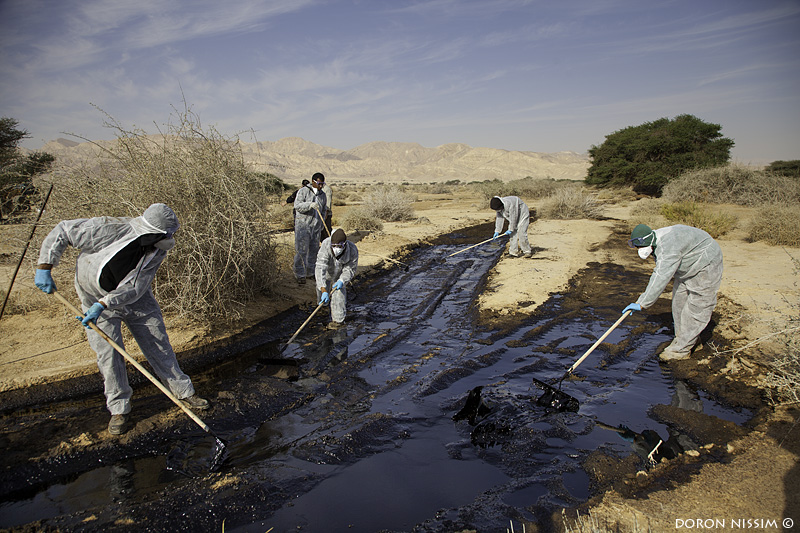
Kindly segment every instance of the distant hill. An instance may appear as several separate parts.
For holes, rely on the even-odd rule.
[[[546,153],[485,148],[474,148],[464,144],[445,144],[431,149],[415,143],[389,142],[370,142],[346,151],[315,144],[297,137],[290,137],[271,142],[241,143],[243,155],[256,171],[270,172],[291,183],[309,177],[315,172],[323,172],[330,181],[343,182],[411,182],[421,183],[457,180],[464,182],[498,179],[508,181],[526,177],[583,180],[589,167],[588,155],[571,152]],[[99,152],[98,147],[89,142],[79,143],[59,138],[44,145],[41,149],[58,157],[73,158],[95,157]],[[99,145],[108,146],[114,141],[99,141]]]

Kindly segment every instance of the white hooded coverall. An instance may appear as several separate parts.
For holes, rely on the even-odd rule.
[[[150,234],[172,234],[178,229],[179,223],[173,211],[165,204],[152,204],[141,217],[131,218],[102,217],[61,221],[43,240],[38,263],[57,265],[66,247],[71,246],[81,250],[76,262],[75,285],[84,313],[95,303],[102,300],[106,307],[95,324],[114,341],[124,348],[120,323],[125,322],[148,361],[162,381],[179,400],[191,396],[195,393],[191,380],[180,368],[168,338],[160,308],[153,295],[151,285],[158,269],[166,256],[166,251],[151,247],[115,289],[106,292],[100,285],[100,277],[104,267],[120,250],[140,236]],[[114,415],[130,413],[132,389],[129,384],[124,357],[94,330],[87,329],[88,342],[97,355],[98,367],[103,377],[107,408]]]
[[[504,225],[504,221],[508,219],[508,229],[513,232],[510,241],[508,250],[510,254],[517,254],[518,247],[526,254],[531,252],[531,248],[529,243],[527,234],[530,220],[529,206],[520,198],[516,196],[508,196],[500,199],[505,207],[501,210],[497,210],[495,230],[496,233],[501,233]]]
[[[318,302],[322,294],[319,287],[326,287],[330,296],[331,320],[340,323],[344,322],[346,315],[346,286],[354,277],[357,271],[358,261],[358,250],[355,244],[349,241],[345,241],[345,249],[338,258],[334,255],[331,244],[331,238],[327,237],[321,244],[317,258],[315,271],[317,298]],[[331,293],[331,288],[333,284],[340,280],[345,284],[341,289]]]
[[[708,233],[700,229],[683,225],[675,225],[654,230],[656,237],[656,245],[652,254],[655,258],[656,265],[645,290],[636,301],[643,309],[652,306],[673,277],[672,311],[675,331],[675,338],[666,351],[678,353],[688,353],[694,348],[699,336],[708,324],[717,302],[717,293],[720,286],[723,270],[723,258],[720,246]]]
[[[324,224],[321,218],[325,216],[326,212],[327,200],[324,192],[308,185],[301,187],[298,191],[294,201],[295,217],[295,245],[296,253],[294,259],[293,269],[297,279],[304,279],[312,274],[320,244],[320,233],[323,229]]]

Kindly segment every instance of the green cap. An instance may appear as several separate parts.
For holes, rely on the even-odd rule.
[[[655,235],[652,229],[648,226],[644,224],[639,224],[632,230],[631,237],[628,244],[633,247],[644,247],[653,245],[655,241]]]

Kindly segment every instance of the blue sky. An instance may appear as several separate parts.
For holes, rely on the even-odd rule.
[[[757,164],[800,157],[800,0],[331,0],[0,0],[0,115],[14,117],[32,136],[22,144],[34,149],[57,137],[113,140],[115,131],[104,126],[105,113],[123,125],[154,132],[187,102],[205,124],[248,142],[294,137],[343,150],[371,141],[416,142],[429,148],[447,143],[539,152],[573,151],[582,153],[618,129],[687,113],[721,126],[723,135],[734,140],[733,161]]]

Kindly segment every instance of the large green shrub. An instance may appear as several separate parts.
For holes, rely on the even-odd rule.
[[[691,115],[683,114],[672,120],[665,118],[620,130],[609,135],[600,146],[592,146],[589,151],[591,163],[586,180],[586,184],[601,186],[632,186],[636,192],[658,195],[666,184],[686,170],[720,165],[728,162],[734,141],[720,135],[721,125],[707,123]]]

